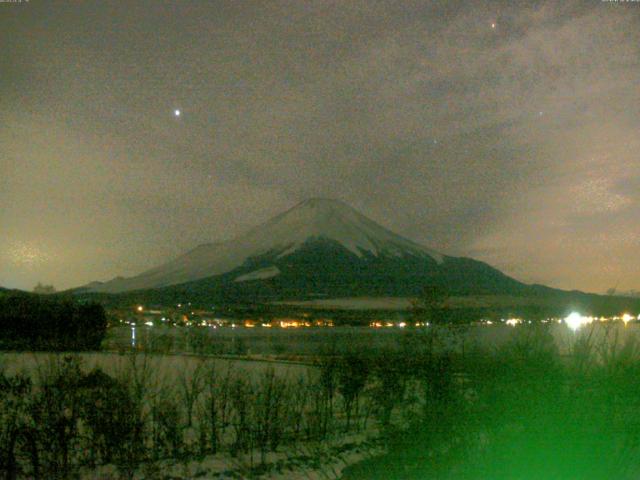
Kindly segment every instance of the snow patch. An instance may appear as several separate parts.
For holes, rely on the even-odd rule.
[[[275,266],[271,266],[262,269],[256,270],[252,272],[245,274],[239,276],[234,279],[234,282],[241,282],[245,281],[254,280],[266,279],[274,277],[280,274],[280,270]]]

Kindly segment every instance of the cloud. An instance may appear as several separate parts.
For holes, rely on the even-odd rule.
[[[0,251],[17,241],[55,251],[59,262],[48,261],[28,272],[15,265],[0,281],[23,286],[40,281],[63,286],[137,272],[202,241],[227,238],[308,196],[339,197],[392,229],[447,253],[476,255],[518,276],[560,286],[601,290],[620,275],[623,288],[640,288],[631,271],[632,259],[623,265],[606,252],[631,259],[631,239],[637,231],[629,223],[638,208],[637,181],[640,86],[640,9],[599,2],[483,2],[353,1],[181,3],[162,6],[154,2],[138,2],[125,8],[99,3],[68,6],[28,4],[28,8],[12,9],[0,22],[0,30],[7,39],[0,88],[8,93],[0,138],[6,147],[0,159],[5,176],[0,175],[1,220],[5,234]],[[576,251],[597,260],[587,266]],[[183,110],[179,120],[172,115],[174,107]],[[598,243],[588,240],[609,231]],[[625,231],[624,240],[612,231]]]

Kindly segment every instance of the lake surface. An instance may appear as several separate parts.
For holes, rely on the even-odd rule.
[[[157,327],[137,326],[135,334],[135,345],[136,349],[189,353],[196,352],[214,354],[301,356],[343,352],[347,350],[399,348],[406,344],[425,341],[434,327],[407,328],[391,327],[376,328],[366,327],[281,328],[179,327]],[[550,333],[561,353],[570,354],[578,342],[587,342],[597,347],[620,348],[639,337],[640,324],[634,321],[625,326],[622,322],[606,322],[586,325],[574,332],[564,323],[544,324],[540,326]],[[500,323],[491,325],[436,327],[441,345],[454,350],[468,350],[476,348],[493,350],[517,337],[522,337],[532,334],[533,330],[528,324],[512,326]],[[133,343],[132,327],[124,326],[111,329],[103,345],[106,350],[130,351]]]

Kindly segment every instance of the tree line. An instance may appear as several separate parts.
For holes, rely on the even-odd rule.
[[[81,303],[71,298],[48,295],[29,294],[24,292],[12,292],[0,296],[0,349],[26,350],[73,351],[98,350],[107,330],[107,317],[102,306],[95,303]]]

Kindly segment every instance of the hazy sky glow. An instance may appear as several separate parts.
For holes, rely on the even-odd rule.
[[[524,281],[599,292],[618,284],[623,291],[640,287],[640,3],[589,1],[514,2],[358,1],[199,1],[65,2],[34,0],[0,6],[0,286],[31,289],[39,280],[63,288],[116,276],[136,274],[203,242],[229,238],[306,198],[316,196],[339,198],[396,232],[442,252],[481,259]]]

